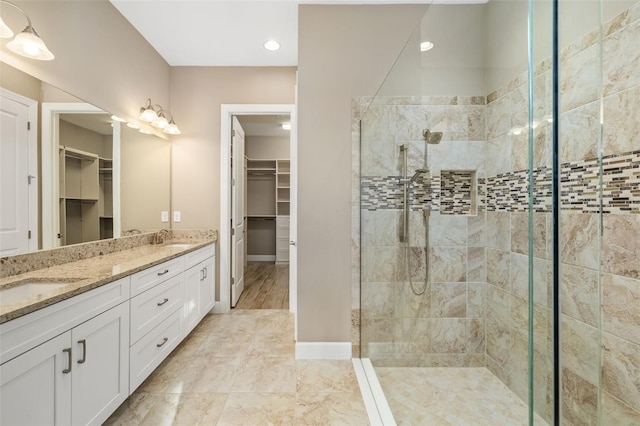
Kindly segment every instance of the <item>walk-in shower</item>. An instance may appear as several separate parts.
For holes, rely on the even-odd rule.
[[[354,218],[354,269],[353,292],[354,343],[372,366],[397,424],[586,425],[640,424],[640,385],[631,379],[640,375],[640,309],[640,263],[637,252],[640,239],[640,186],[638,141],[640,86],[640,50],[640,2],[529,0],[509,2],[489,0],[486,4],[431,5],[374,97],[355,98],[354,151],[359,179],[354,179]],[[427,38],[436,42],[433,50],[420,53],[419,44]]]

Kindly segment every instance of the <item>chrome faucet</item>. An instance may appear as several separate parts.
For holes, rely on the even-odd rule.
[[[155,233],[154,236],[154,244],[163,244],[169,235],[169,230],[165,229],[161,229],[161,230]]]

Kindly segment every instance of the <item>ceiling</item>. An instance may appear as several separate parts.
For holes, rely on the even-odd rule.
[[[171,66],[297,66],[298,4],[344,4],[431,3],[427,0],[371,0],[365,1],[343,0],[282,0],[276,1],[260,0],[109,0],[120,12],[145,38]],[[267,51],[263,46],[264,42],[271,39],[277,40],[282,47],[276,52]],[[433,3],[484,3],[488,0],[437,0]]]
[[[277,114],[278,115],[240,115],[236,116],[242,127],[245,133],[245,136],[265,136],[288,137],[290,136],[290,131],[282,128],[282,123],[290,123],[290,116]]]
[[[102,113],[88,113],[68,113],[60,114],[59,118],[62,120],[102,135],[113,135],[112,121],[110,114]]]

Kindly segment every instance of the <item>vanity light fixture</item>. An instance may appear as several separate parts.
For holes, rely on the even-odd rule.
[[[173,135],[181,134],[181,133],[172,116],[168,110],[164,110],[160,105],[153,105],[149,97],[144,105],[140,110],[140,119],[151,124],[153,126],[161,130],[165,133]],[[171,119],[166,119],[168,115]]]
[[[30,18],[22,8],[6,0],[0,0],[0,4],[7,4],[19,10],[25,17],[27,21],[27,27],[10,41],[6,46],[13,52],[25,57],[38,60],[51,60],[55,57],[52,52],[48,49],[43,41],[33,27]],[[0,19],[0,38],[10,38],[14,36],[13,31]]]
[[[113,121],[122,122],[126,122],[126,120],[114,114],[114,115],[111,116],[111,118]]]
[[[145,134],[152,134],[152,132],[150,130],[142,128],[140,128],[139,131],[140,133]]]
[[[137,130],[138,129],[140,129],[140,127],[137,123],[129,122],[127,123],[127,127]]]

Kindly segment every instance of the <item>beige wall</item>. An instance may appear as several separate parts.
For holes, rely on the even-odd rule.
[[[140,107],[147,97],[151,97],[155,103],[169,106],[169,65],[107,0],[81,1],[14,1],[29,14],[34,26],[56,57],[54,61],[35,61],[15,55],[6,49],[4,40],[1,60],[39,79],[112,113],[131,119],[136,118]],[[19,13],[12,13],[9,8],[3,8],[3,19],[14,30],[25,26],[24,18]]]
[[[113,146],[110,144],[106,147],[105,147],[103,135],[82,127],[76,125],[60,119],[59,136],[60,134],[60,145],[96,154],[100,157],[105,158],[111,158],[111,152],[107,152],[105,151]]]
[[[182,222],[172,224],[173,229],[220,228],[219,210],[220,206],[220,124],[221,104],[294,104],[296,72],[295,67],[172,67],[171,72],[171,99],[172,111],[183,133],[179,136],[172,138],[172,209],[182,212]],[[219,263],[216,267],[217,283],[219,283]],[[215,258],[219,261],[219,244]]]
[[[354,96],[373,95],[390,69],[397,55],[426,10],[425,5],[363,6],[331,6],[301,5],[299,9],[298,170],[298,340],[302,342],[349,342],[351,318],[351,173],[352,167],[351,144],[351,101]]]

